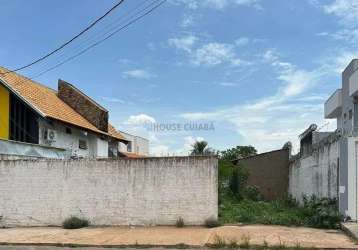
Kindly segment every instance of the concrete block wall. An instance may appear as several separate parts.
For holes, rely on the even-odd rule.
[[[182,217],[187,225],[201,225],[209,218],[217,218],[218,212],[218,178],[217,159],[212,157],[169,157],[165,158],[152,158],[125,160],[71,160],[67,161],[53,160],[40,160],[14,161],[8,160],[0,161],[0,226],[43,226],[52,225],[59,226],[67,218],[73,215],[89,219],[92,225],[174,225],[178,218]]]
[[[290,162],[289,171],[289,192],[293,197],[299,201],[302,201],[303,195],[310,196],[314,195],[320,198],[326,197],[333,198],[338,198],[338,178],[339,156],[339,141],[332,141],[323,144],[315,145],[311,153],[302,157],[298,157]]]

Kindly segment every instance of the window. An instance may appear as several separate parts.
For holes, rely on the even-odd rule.
[[[351,108],[349,111],[349,120],[351,120],[353,116],[353,113]]]
[[[127,147],[127,152],[132,152],[132,142],[128,142]]]
[[[72,132],[71,128],[67,127],[66,128],[66,134],[72,134]]]
[[[347,114],[345,112],[343,116],[344,120],[348,119],[347,118]]]
[[[87,148],[87,141],[85,140],[81,140],[80,138],[79,143],[79,149],[83,149],[86,150]]]

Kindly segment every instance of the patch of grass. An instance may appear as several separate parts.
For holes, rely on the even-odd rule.
[[[225,239],[222,237],[218,235],[215,235],[214,237],[213,244],[212,242],[211,247],[219,249],[225,248],[227,244]]]
[[[231,238],[227,244],[227,247],[231,249],[237,249],[239,246],[238,242],[236,238],[232,238],[232,240]]]
[[[249,248],[250,246],[250,242],[251,238],[250,235],[242,235],[241,240],[239,246],[242,248]]]
[[[181,217],[179,217],[176,222],[176,227],[181,228],[183,228],[185,226],[184,219]]]
[[[75,216],[71,216],[70,218],[66,219],[63,223],[63,228],[68,229],[77,229],[90,226],[89,225],[89,221],[85,219],[79,218]]]
[[[303,206],[299,206],[292,201],[285,199],[267,202],[268,201],[255,201],[247,199],[238,200],[228,192],[221,194],[221,204],[219,207],[219,223],[237,223],[260,224],[274,225],[295,226],[306,226],[320,228],[327,228],[332,229],[339,228],[339,223],[341,220],[339,213],[332,200],[311,198],[312,199],[307,200]]]

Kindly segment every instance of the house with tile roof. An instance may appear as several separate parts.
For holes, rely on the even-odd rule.
[[[103,107],[73,85],[62,80],[58,80],[58,91],[54,90],[23,76],[0,67],[0,140],[6,140],[34,144],[67,150],[72,157],[97,158],[101,158],[125,156],[118,151],[124,146],[133,143],[109,123],[109,112]]]

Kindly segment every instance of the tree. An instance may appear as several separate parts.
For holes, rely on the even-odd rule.
[[[252,146],[237,146],[235,147],[230,149],[224,150],[226,151],[221,151],[220,157],[222,160],[231,161],[250,156],[255,155],[257,154],[257,150]]]
[[[212,149],[208,147],[207,148],[208,144],[207,142],[203,140],[204,141],[197,141],[192,145],[192,149],[190,155],[195,156],[205,156],[216,155],[215,151]]]

